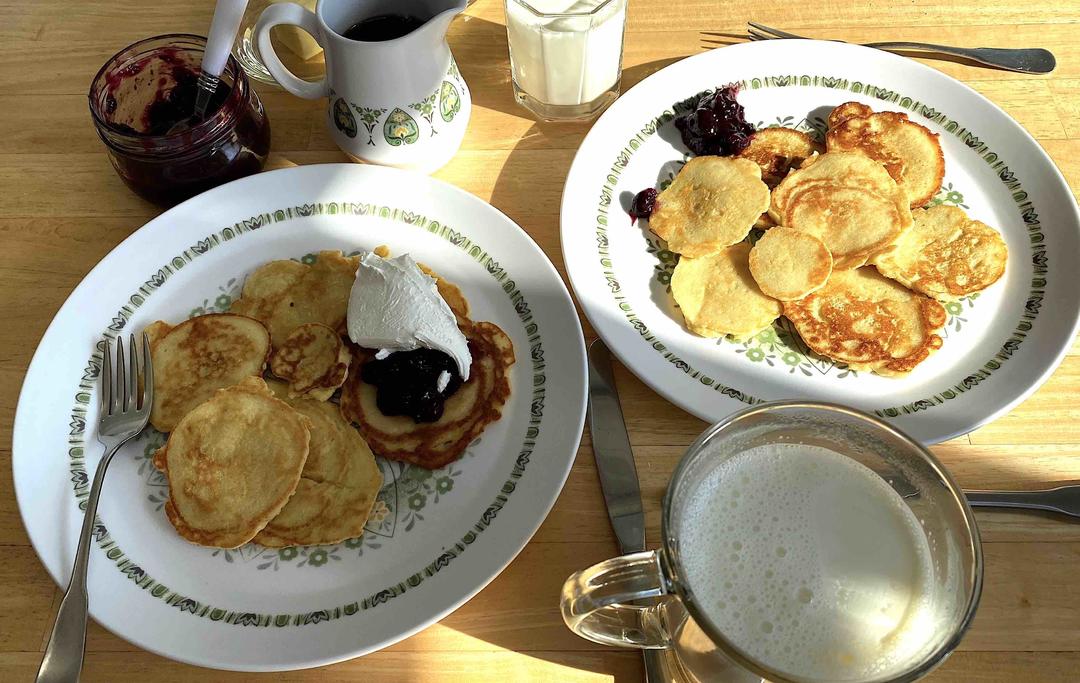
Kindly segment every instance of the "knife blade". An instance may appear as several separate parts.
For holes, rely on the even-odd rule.
[[[624,554],[645,550],[644,514],[636,467],[615,384],[609,351],[599,338],[589,346],[589,391],[588,414],[594,455],[608,514],[618,542],[620,552]]]
[[[588,419],[594,457],[609,518],[617,539],[620,553],[625,554],[645,550],[645,530],[643,506],[635,463],[614,379],[610,353],[602,340],[596,339],[589,347],[589,384]],[[643,650],[645,683],[659,683],[669,679],[664,672],[662,650]]]

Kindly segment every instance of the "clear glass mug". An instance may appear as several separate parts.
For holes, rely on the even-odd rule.
[[[761,676],[774,683],[821,683],[816,679],[777,670],[737,647],[706,614],[687,579],[680,551],[680,519],[693,489],[717,462],[757,446],[782,443],[822,446],[868,467],[897,492],[919,521],[928,540],[933,571],[928,598],[948,607],[935,615],[934,635],[904,669],[876,678],[848,678],[859,683],[899,683],[919,679],[943,661],[958,644],[974,616],[981,592],[983,568],[981,546],[974,516],[960,488],[929,451],[887,423],[859,411],[838,405],[786,400],[752,407],[711,426],[688,448],[673,475],[663,501],[660,550],[631,554],[599,563],[568,578],[562,591],[561,608],[565,623],[580,636],[602,644],[648,649],[666,648],[667,681],[757,680]],[[647,607],[631,603],[649,598],[662,598]]]

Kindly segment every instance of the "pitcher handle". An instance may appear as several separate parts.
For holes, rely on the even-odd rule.
[[[670,646],[671,640],[663,621],[659,605],[641,606],[627,604],[633,601],[670,594],[670,588],[657,551],[643,551],[604,561],[570,576],[563,586],[561,601],[562,615],[567,626],[581,637],[603,644],[646,649],[660,649]]]
[[[322,46],[324,39],[321,32],[319,19],[314,13],[295,3],[287,2],[269,5],[261,14],[255,28],[257,43],[261,59],[269,72],[285,90],[297,96],[307,99],[317,99],[328,95],[328,88],[325,76],[321,79],[313,82],[300,79],[288,70],[277,55],[272,44],[270,32],[275,25],[294,25],[307,32]]]

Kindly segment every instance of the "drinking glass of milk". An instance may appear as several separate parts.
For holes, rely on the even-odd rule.
[[[664,659],[672,681],[758,680],[761,676],[775,683],[912,681],[928,673],[954,649],[974,616],[982,586],[982,553],[974,517],[959,487],[928,450],[884,422],[860,412],[835,405],[790,401],[754,406],[711,427],[687,450],[673,476],[663,502],[661,548],[608,560],[571,576],[563,587],[562,614],[569,627],[585,638],[605,644],[642,648],[667,648]],[[662,596],[654,605],[638,606],[633,601]]]
[[[622,56],[627,0],[504,0],[513,86],[516,100],[542,120],[582,120],[592,118],[618,97],[622,68]]]

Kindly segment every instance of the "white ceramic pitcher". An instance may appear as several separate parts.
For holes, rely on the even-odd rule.
[[[471,112],[471,95],[446,42],[446,33],[452,19],[466,8],[466,0],[319,0],[314,13],[295,3],[273,4],[264,10],[255,29],[260,54],[269,72],[285,90],[309,100],[328,96],[327,117],[329,132],[340,149],[356,160],[431,173],[446,164],[460,146]],[[325,52],[326,76],[316,82],[304,81],[288,71],[275,52],[269,35],[272,27],[284,24],[296,25],[313,36]],[[367,18],[386,14],[409,15],[425,21],[409,34],[389,40],[366,42],[343,37],[348,28]]]

